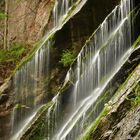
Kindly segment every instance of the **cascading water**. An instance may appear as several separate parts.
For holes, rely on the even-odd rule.
[[[49,31],[48,29],[43,39],[43,43],[41,44],[43,44],[47,41],[49,37],[53,35],[56,31],[60,30],[67,21],[78,12],[80,11],[80,10],[84,5],[87,1],[88,0],[55,0],[55,6],[54,4],[53,14],[50,20],[52,21],[49,23],[54,23],[52,24],[51,24],[49,28],[51,29]]]
[[[55,7],[53,12],[54,16],[54,27],[57,26],[61,21],[62,23],[62,19],[64,19],[61,17],[66,15],[66,14],[69,10],[69,8],[73,6],[73,0],[68,0],[70,1],[66,0],[68,1],[64,0],[56,0],[55,3]]]
[[[133,51],[131,40],[131,20],[130,15],[131,7],[130,9],[131,4],[131,0],[122,0],[120,4],[111,12],[100,26],[94,33],[78,55],[77,60],[76,68],[71,68],[67,75],[67,81],[69,79],[73,84],[72,92],[70,94],[69,100],[64,104],[61,93],[57,97],[56,101],[57,103],[48,111],[52,110],[53,114],[47,114],[48,118],[47,121],[51,124],[58,124],[47,128],[52,130],[46,132],[45,136],[47,140],[53,139],[54,140],[74,140],[78,138],[88,127],[96,118],[102,110],[102,107],[95,108],[94,104],[97,99],[102,93],[109,82],[121,67],[128,58],[128,57]],[[59,111],[56,109],[59,108]]]
[[[13,88],[14,90],[12,91],[15,96],[15,104],[16,104],[13,110],[12,117],[12,133],[15,134],[22,126],[19,125],[21,122],[22,121],[31,115],[38,107],[44,103],[45,99],[45,93],[47,92],[47,88],[45,84],[45,80],[46,81],[48,77],[49,67],[49,54],[50,42],[46,43],[47,47],[45,45],[39,50],[37,52],[31,61],[26,64],[26,65],[22,67],[22,69],[17,72],[13,80]]]
[[[11,123],[12,128],[11,129],[11,135],[14,137],[10,138],[14,140],[21,139],[19,138],[22,132],[26,127],[33,116],[35,116],[35,113],[42,104],[46,103],[46,95],[48,87],[47,89],[46,83],[48,79],[49,67],[49,63],[50,47],[52,46],[51,37],[56,31],[62,28],[62,27],[70,17],[77,13],[82,7],[86,1],[87,0],[68,0],[70,1],[64,0],[56,0],[55,6],[53,12],[53,21],[54,25],[49,32],[48,30],[40,45],[40,49],[37,50],[37,51],[31,60],[31,61],[27,62],[21,69],[17,71],[13,79],[12,84],[12,94],[15,95],[15,104],[16,104],[13,110],[11,117],[12,122]],[[70,11],[75,3],[76,5],[81,6],[72,10],[68,18],[67,15]],[[24,124],[25,126],[22,125]]]
[[[73,86],[72,90],[68,99],[64,103],[64,98],[60,92],[53,100],[53,105],[49,109],[46,115],[46,124],[45,128],[42,132],[45,138],[48,140],[52,139],[57,140],[74,140],[78,138],[88,127],[96,118],[100,112],[102,108],[100,107],[95,109],[94,104],[96,100],[102,93],[108,83],[128,57],[133,49],[131,46],[131,23],[129,15],[130,9],[130,0],[122,0],[120,5],[116,7],[108,17],[104,21],[101,25],[95,32],[90,39],[83,48],[77,57],[77,61],[76,68],[71,67],[67,75],[64,85],[69,81],[71,81]],[[18,71],[13,79],[12,92],[15,96],[15,106],[13,110],[12,117],[12,127],[11,134],[14,135],[13,140],[19,140],[23,132],[26,127],[34,117],[38,109],[42,104],[46,103],[46,99],[47,87],[45,83],[48,80],[50,47],[52,46],[52,42],[49,40],[54,33],[58,30],[60,30],[66,21],[80,10],[87,0],[56,0],[55,7],[53,11],[53,26],[50,31],[48,31],[43,39],[39,50],[35,54],[32,59],[23,66]],[[75,11],[71,11],[75,3],[77,3],[77,7]],[[68,19],[67,14],[71,14]]]

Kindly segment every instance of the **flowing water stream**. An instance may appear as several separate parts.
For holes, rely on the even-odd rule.
[[[65,103],[63,96],[66,93],[59,93],[53,100],[52,106],[48,109],[48,113],[46,115],[46,125],[44,130],[42,130],[45,139],[50,140],[74,140],[78,138],[90,125],[96,118],[102,110],[101,106],[95,107],[94,104],[97,99],[102,93],[106,87],[109,82],[118,71],[128,58],[133,50],[131,42],[131,19],[129,15],[131,8],[131,0],[121,0],[120,5],[116,6],[114,10],[108,15],[104,21],[89,39],[85,45],[82,49],[77,58],[77,62],[70,69],[67,74],[66,79],[64,86],[69,80],[73,83],[71,91]],[[46,83],[48,79],[49,71],[49,63],[50,47],[53,45],[50,38],[56,31],[61,29],[64,24],[83,7],[87,0],[56,0],[54,9],[53,10],[53,26],[46,34],[42,40],[40,47],[36,52],[32,59],[20,68],[15,75],[13,79],[13,83],[12,94],[14,94],[15,100],[15,106],[12,113],[11,117],[12,123],[11,135],[14,136],[10,139],[17,140],[21,138],[23,132],[26,127],[34,117],[39,108],[46,102],[46,98],[47,88]]]
[[[72,91],[69,94],[69,98],[67,99],[67,103],[64,104],[63,98],[60,92],[55,99],[55,103],[51,106],[46,117],[46,127],[45,132],[46,130],[45,136],[47,140],[74,140],[78,138],[88,127],[94,121],[101,111],[103,107],[104,102],[102,106],[95,107],[94,104],[97,99],[102,93],[106,87],[109,82],[118,71],[121,67],[126,61],[130,55],[132,53],[133,49],[131,41],[131,20],[130,16],[131,6],[131,0],[121,0],[120,5],[116,6],[114,10],[108,15],[104,21],[94,33],[90,38],[83,48],[79,54],[77,58],[76,66],[70,68],[66,78],[67,81],[72,81],[73,85]]]
[[[47,92],[48,88],[46,83],[48,79],[49,67],[49,63],[50,47],[53,45],[51,39],[50,39],[56,31],[61,29],[66,22],[74,15],[79,11],[86,2],[86,0],[56,0],[55,5],[53,11],[53,26],[49,29],[44,37],[41,41],[39,48],[34,55],[33,58],[24,65],[18,70],[13,78],[12,83],[12,94],[14,95],[15,105],[11,117],[11,126],[12,124],[11,132],[12,138],[10,139],[16,140],[20,139],[21,134],[22,132],[26,127],[35,115],[37,111],[46,101]]]

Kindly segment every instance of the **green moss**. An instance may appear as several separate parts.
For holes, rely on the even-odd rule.
[[[41,107],[38,111],[35,117],[33,119],[31,124],[30,122],[31,126],[30,124],[29,126],[25,131],[21,138],[21,140],[26,140],[24,139],[29,140],[36,140],[40,139],[38,140],[43,140],[44,136],[43,138],[44,135],[42,135],[42,130],[45,128],[46,114],[49,108],[49,107],[53,105],[53,102],[50,102],[46,104]]]
[[[61,87],[60,88],[59,92],[62,93],[63,93],[68,89],[71,84],[74,84],[70,81],[69,80],[66,84]]]
[[[53,103],[52,101],[42,106],[39,110],[37,114],[38,114],[40,117],[42,113],[43,114],[47,112],[49,107],[54,104]]]
[[[99,52],[100,54],[102,50],[103,50],[104,48],[105,50],[108,45],[108,43],[112,42],[116,33],[117,32],[113,33],[115,32],[112,32],[108,39],[109,40],[106,40],[104,44],[103,43],[101,47],[100,45],[100,49]],[[88,39],[83,46],[83,48],[88,47],[88,45],[87,44],[91,42],[91,39],[92,41],[95,35],[101,27],[102,25],[101,23],[99,27],[98,25],[98,27]],[[133,22],[134,22],[136,17],[137,17],[138,14],[139,16],[139,9],[137,12],[137,10],[140,5],[138,6],[129,13],[128,16],[132,18]],[[140,35],[139,37],[132,46],[134,47],[132,48],[137,48],[140,43]],[[88,58],[88,54],[85,54],[87,55],[83,58],[81,58],[86,60]],[[73,65],[77,59],[76,58],[72,64]],[[107,17],[108,17],[111,15],[109,14]]]
[[[140,65],[140,64],[139,64],[128,77],[123,84],[122,84],[113,97],[112,99],[113,101],[115,97],[116,99],[116,97],[121,91],[122,90],[123,90],[126,85],[127,85],[129,81],[132,77],[133,75],[137,70]]]
[[[74,3],[73,4],[71,8],[68,12],[67,15],[63,21],[62,25],[63,24],[64,25],[73,15],[73,13],[76,8],[81,1],[82,0],[78,0]],[[79,8],[79,10],[80,10],[80,9]]]
[[[0,49],[0,65],[1,65],[8,62],[13,62],[13,63],[17,62],[21,59],[23,55],[25,55],[27,49],[21,44],[15,44],[8,50]]]
[[[95,130],[99,124],[102,118],[106,116],[109,112],[111,110],[111,106],[106,106],[103,110],[98,117],[91,125],[85,134],[87,135],[85,135],[80,137],[79,140],[91,140],[90,135],[91,137],[91,133],[95,131]]]
[[[78,139],[79,140],[92,140],[90,138],[92,131],[93,133],[99,124],[102,118],[106,116],[109,112],[111,109],[111,102],[110,104],[106,104],[106,105],[99,115],[96,119],[88,128],[85,133],[81,135]],[[108,90],[98,98],[96,103],[95,103],[94,107],[90,112],[90,113],[86,119],[88,120],[88,119],[92,114],[100,103],[103,101],[108,99],[108,96],[110,96],[110,91]]]
[[[30,139],[31,140],[44,140],[45,138],[46,137],[39,136],[35,136]]]
[[[140,34],[139,36],[135,42],[134,41],[133,48],[136,49],[140,44]]]
[[[41,112],[43,113],[41,113],[39,118],[37,120],[32,126],[31,128],[30,126],[30,131],[28,131],[25,135],[27,135],[26,138],[26,140],[37,140],[37,138],[40,140],[46,139],[44,138],[47,136],[44,136],[44,132],[45,134],[47,130],[47,124],[48,122],[46,122],[46,114],[50,105],[49,106],[45,106],[43,110]],[[51,116],[54,110],[54,104],[51,103],[52,107],[52,110],[50,112],[51,115],[49,116]],[[52,124],[50,124],[50,126],[55,126]],[[25,139],[25,138],[23,135],[23,139]],[[51,127],[48,129],[52,129]],[[51,123],[52,123],[54,122],[49,122]]]
[[[114,104],[112,101],[110,104],[105,106],[103,110],[100,114],[98,118],[93,122],[89,128],[85,133],[84,135],[80,137],[80,140],[91,140],[91,133],[93,133],[99,124],[102,118],[106,116],[109,112],[111,109],[111,104]],[[129,98],[126,99],[128,100],[132,101],[131,102],[132,107],[138,106],[140,103],[140,81],[139,83],[135,82],[137,83],[134,82],[135,87],[134,85],[132,88],[134,89],[132,90],[133,96]],[[122,90],[127,86],[128,82],[132,77],[133,75],[136,71],[140,65],[138,65],[135,69],[129,76],[124,83],[118,90],[113,97],[112,100],[113,101],[116,97],[121,91]]]
[[[107,100],[107,99],[110,95],[109,91],[107,91],[99,97],[98,98],[92,110],[90,110],[90,112],[86,118],[86,120],[90,119],[90,118],[94,113],[98,107],[99,105],[100,107],[100,105],[103,101]]]
[[[138,17],[140,13],[140,8],[136,13],[132,15],[133,19],[132,21],[134,24],[136,17],[137,19],[137,15]]]
[[[72,13],[75,9],[77,5],[78,4],[74,4],[71,9],[67,14],[66,18],[64,19],[63,24],[64,24],[69,20],[72,15]]]
[[[22,104],[16,104],[14,108],[15,109],[21,109],[24,108],[29,109],[31,108],[27,106]]]
[[[5,79],[4,83],[9,82],[7,81],[11,81],[10,80],[14,75],[17,71],[19,69],[26,63],[31,59],[37,50],[39,46],[40,42],[36,43],[31,51],[32,52],[28,52],[28,55],[21,60],[20,56],[19,58],[20,55],[19,54],[23,55],[20,53],[24,50],[22,49],[18,51],[20,52],[16,52],[16,53],[18,57],[15,56],[13,57],[17,59],[13,59],[11,56],[11,59],[9,59],[8,60],[6,56],[9,58],[9,56],[8,53],[6,51],[8,50],[0,50],[1,54],[0,52],[0,55],[2,54],[2,56],[0,56],[1,57],[3,63],[7,62],[5,61],[9,61],[9,60],[16,64],[16,67],[9,77],[6,79]],[[25,53],[24,51],[23,54],[26,53],[27,50],[24,46],[25,51],[24,49]],[[3,59],[3,55],[4,55],[4,57]],[[6,55],[5,55],[5,54],[6,54],[8,55]],[[2,66],[1,64],[0,66]],[[9,50],[8,51],[9,53]]]
[[[41,43],[42,42],[37,42],[34,46],[33,44],[33,49],[31,51],[20,63],[16,68],[15,71],[16,71],[23,65],[30,60],[38,49]]]
[[[26,63],[33,57],[37,50],[39,50],[43,45],[44,44],[48,42],[46,41],[52,40],[54,38],[55,32],[54,32],[50,34],[49,34],[47,38],[46,37],[45,35],[40,41],[39,41],[35,44],[33,46],[33,50],[32,48],[31,52],[29,52],[27,56],[22,59],[22,61],[17,65],[15,69],[10,76],[6,79],[5,78],[5,82],[8,82],[13,76],[17,71],[18,70]],[[79,1],[75,3],[69,12],[67,17],[64,19],[62,24],[60,25],[62,26],[69,20],[72,15],[72,11],[73,11],[80,1],[80,0]]]
[[[4,13],[0,12],[0,19],[3,19],[7,17],[8,16]]]

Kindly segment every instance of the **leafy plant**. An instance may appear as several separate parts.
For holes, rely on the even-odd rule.
[[[136,106],[140,104],[140,85],[137,85],[134,90],[133,93],[134,91],[135,97],[130,99],[131,100],[131,104],[134,106]]]
[[[7,15],[3,13],[0,12],[0,19],[3,19],[7,17]]]
[[[24,54],[26,50],[24,46],[23,48],[23,45],[19,44],[15,44],[8,50],[0,49],[0,63],[11,62],[15,62],[19,60]]]
[[[136,96],[136,97],[131,99],[131,102],[133,106],[136,106],[140,104],[140,96]]]
[[[64,67],[70,66],[74,61],[75,59],[75,55],[72,51],[68,50],[64,50],[62,54],[62,56],[60,62],[61,63],[65,66]]]
[[[140,104],[140,85],[137,85],[133,90],[132,92],[134,93],[134,96],[130,98],[125,98],[130,101],[132,106],[136,106]]]
[[[27,108],[25,109],[29,109],[31,108],[27,106],[22,104],[16,104],[14,108],[16,109]]]

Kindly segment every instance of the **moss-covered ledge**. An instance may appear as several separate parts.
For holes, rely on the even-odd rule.
[[[20,138],[22,140],[28,140],[30,137],[31,136],[37,131],[34,130],[38,130],[38,128],[42,125],[42,121],[45,119],[46,113],[47,113],[50,106],[53,106],[54,103],[52,102],[50,102],[46,104],[42,106],[41,106],[35,114],[35,115],[31,121],[30,120],[29,125],[28,123],[26,127],[25,125],[25,127],[21,134],[20,134],[15,138]]]
[[[137,19],[138,17],[139,19],[140,11],[140,4],[139,4],[129,13],[128,17],[131,18],[132,22],[133,25]],[[84,50],[87,46],[88,48],[88,44],[90,44],[90,43],[93,39],[95,35],[101,27],[102,25],[101,23],[98,27],[86,41],[81,50],[81,51]],[[132,47],[133,49],[137,49],[139,47],[140,43],[140,35],[135,38],[137,40],[134,40]],[[109,37],[109,39],[101,46],[100,51],[106,47],[109,42],[114,38],[112,37],[114,33],[112,33]],[[77,56],[71,65],[71,67],[74,67],[77,61],[77,57],[79,56]],[[105,18],[109,18],[110,17],[112,13],[111,13]],[[137,22],[136,24],[138,24]],[[134,30],[133,32],[135,32]]]
[[[133,52],[129,58],[129,60],[123,65],[121,69],[115,76],[109,84],[102,95],[98,99],[96,103],[95,104],[95,108],[101,103],[105,101],[108,101],[112,95],[118,88],[126,79],[131,72],[133,71],[134,72],[132,73],[136,72],[132,70],[136,69],[135,68],[138,64],[140,59],[139,56],[140,49],[135,49],[137,50]],[[36,118],[36,121],[33,121],[33,122],[28,129],[25,130],[24,133],[21,138],[24,140],[26,139],[27,140],[32,138],[33,139],[36,137],[41,139],[39,132],[43,129],[40,129],[43,127],[46,122],[45,123],[45,118],[48,110],[49,109],[45,110],[39,115],[41,116]],[[58,94],[61,99],[62,100],[66,100],[69,93],[69,90],[71,90],[73,86],[73,81],[71,81],[70,77],[71,71],[69,71],[66,79],[62,85],[58,93]],[[103,110],[97,119],[96,122],[92,128],[96,129],[95,125],[96,127],[100,121],[100,119],[106,115],[110,110],[110,105],[107,105]],[[119,78],[119,77],[122,77],[120,81]],[[64,107],[65,107],[64,103],[63,106]],[[111,90],[109,89],[112,88]],[[93,111],[94,113],[94,108]],[[125,70],[125,74],[124,72]]]
[[[49,109],[51,108],[50,112],[51,110],[53,113],[53,111],[55,107],[55,103],[57,102],[53,101],[50,101],[50,102],[44,105],[38,109],[36,114],[31,121],[25,128],[23,132],[20,134],[18,138],[20,137],[20,140],[31,140],[29,139],[36,140],[41,140],[45,138],[43,134],[42,134],[44,129],[46,129],[45,124],[49,123],[48,122],[48,120],[46,121],[47,114]],[[66,94],[66,92],[69,93],[68,91],[70,90],[72,85],[71,81],[68,80],[60,89],[58,95],[55,95],[57,96],[53,98],[61,97],[60,98],[61,101],[63,99]]]
[[[80,11],[83,6],[86,2],[86,1],[77,0],[73,5],[70,10],[69,10],[67,14],[60,25],[58,25],[58,27],[54,30],[53,30],[46,35],[39,41],[33,45],[33,48],[29,54],[21,60],[21,62],[17,65],[15,69],[12,73],[8,78],[4,80],[4,84],[1,86],[0,87],[0,96],[3,92],[4,94],[5,89],[6,91],[9,84],[10,86],[11,80],[14,76],[17,71],[26,63],[29,61],[30,61],[37,51],[38,50],[45,44],[48,43],[46,42],[52,40],[54,36],[57,31],[62,29],[62,28],[70,19],[72,17]],[[53,1],[52,1],[53,3],[55,2]]]
[[[109,136],[111,134],[109,134],[111,127],[113,130],[113,123],[114,125],[114,126],[118,123],[125,117],[127,112],[134,108],[137,109],[137,105],[139,105],[140,104],[139,99],[135,105],[133,103],[136,98],[140,98],[140,95],[138,94],[140,91],[140,83],[139,78],[140,80],[140,63],[136,68],[130,75],[124,83],[118,90],[115,95],[109,102],[110,103],[106,104],[103,110],[100,114],[98,118],[93,122],[89,128],[85,133],[82,138],[82,140],[93,140],[102,139],[106,131],[106,135],[105,136]],[[108,131],[108,135],[107,134],[107,133]]]

